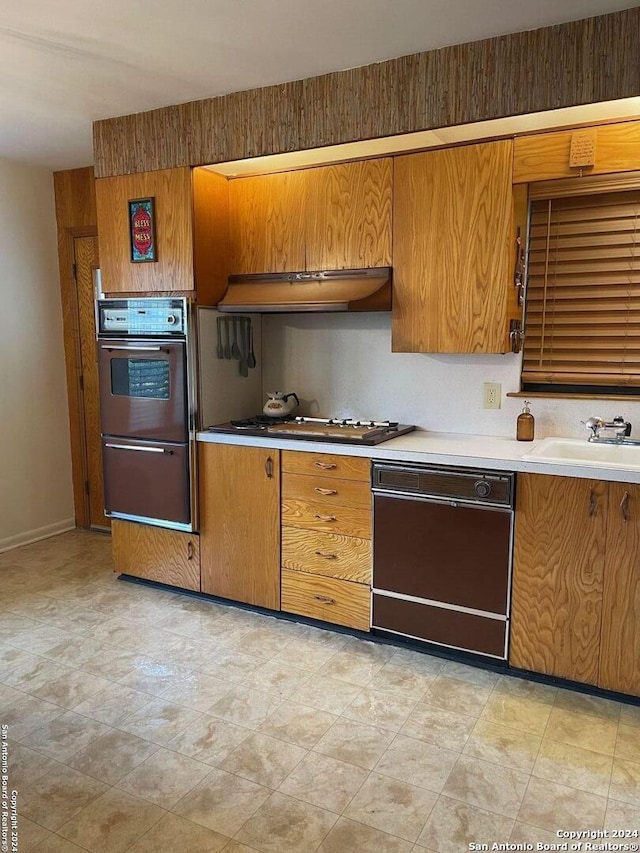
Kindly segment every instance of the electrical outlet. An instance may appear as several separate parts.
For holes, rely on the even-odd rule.
[[[486,409],[501,409],[501,383],[485,382],[484,385],[484,402],[483,407]]]

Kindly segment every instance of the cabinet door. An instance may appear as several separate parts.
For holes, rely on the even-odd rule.
[[[512,227],[512,141],[506,140],[395,157],[394,177],[393,249],[394,257],[394,295],[392,321],[392,349],[396,352],[500,353],[508,350],[508,294],[512,284],[514,258]]]
[[[610,483],[609,488],[609,508],[607,534],[599,687],[640,696],[640,566],[638,558],[640,551],[640,486],[622,483]]]
[[[200,591],[199,538],[197,534],[187,533],[114,519],[112,523],[112,540],[114,563],[114,570],[120,573],[194,591]]]
[[[517,484],[513,586],[512,595],[510,664],[524,669],[593,684],[597,683],[598,675],[607,507],[607,484],[598,481],[542,475],[519,474]]]
[[[271,609],[280,610],[280,467],[279,452],[260,448],[201,443],[199,447],[200,475],[200,505],[202,592]]]
[[[308,209],[306,225],[306,266],[308,270],[365,268],[391,265],[392,177],[392,158],[383,158],[322,167],[310,170],[308,174]]]
[[[108,293],[131,292],[192,291],[194,287],[192,222],[191,175],[189,167],[98,179],[96,183],[97,215],[103,292]],[[155,198],[155,231],[157,251],[157,262],[131,262],[131,254],[128,201],[151,197]]]
[[[306,171],[292,172],[234,179],[229,184],[231,255],[231,272],[235,274],[272,273],[305,270],[304,222],[306,203]]]

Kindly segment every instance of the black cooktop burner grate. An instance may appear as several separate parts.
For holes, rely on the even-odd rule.
[[[236,428],[266,427],[274,424],[293,421],[295,419],[291,416],[285,417],[272,417],[264,415],[257,415],[257,416],[245,419],[237,420],[231,420],[230,424]]]

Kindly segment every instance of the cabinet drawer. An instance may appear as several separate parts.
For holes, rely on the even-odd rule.
[[[313,501],[325,507],[329,507],[333,505],[366,509],[371,510],[371,494],[369,482],[333,479],[328,477],[286,473],[282,477],[282,500],[297,499],[305,501]]]
[[[112,543],[115,572],[195,591],[200,591],[200,544],[198,535],[113,519],[112,524]]]
[[[336,578],[370,584],[371,580],[372,553],[370,540],[327,533],[319,533],[285,526],[282,531],[282,564],[284,568],[304,572],[314,573]]]
[[[320,576],[282,569],[282,600],[281,607],[283,611],[362,630],[368,631],[370,626],[370,591],[368,586],[342,580],[325,578]]]
[[[324,477],[333,477],[341,479],[362,481],[368,483],[370,482],[370,471],[371,463],[367,458],[307,452],[291,451],[282,451],[282,471],[295,474],[320,475]]]
[[[372,539],[372,517],[371,510],[362,508],[335,506],[328,511],[326,505],[319,501],[306,501],[292,498],[282,501],[282,521],[283,525],[322,532],[340,534],[346,536],[353,536],[363,539]]]

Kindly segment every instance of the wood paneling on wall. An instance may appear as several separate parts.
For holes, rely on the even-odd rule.
[[[78,227],[97,228],[96,199],[94,177],[94,171],[92,167],[81,168],[57,172],[53,174],[54,183],[56,216],[58,233],[68,227]]]
[[[640,7],[607,15],[407,56],[355,69],[101,121],[94,123],[94,146],[96,173],[98,177],[191,165],[199,165],[354,141],[632,96],[640,95]]]
[[[79,319],[75,281],[73,272],[74,256],[74,238],[97,235],[97,222],[94,171],[92,167],[57,172],[53,174],[58,242],[59,271],[63,317],[64,340],[68,398],[75,516],[77,525],[81,527],[89,527],[89,508],[85,490],[85,480],[87,476],[84,466],[83,397],[80,382],[82,360],[79,350]]]

